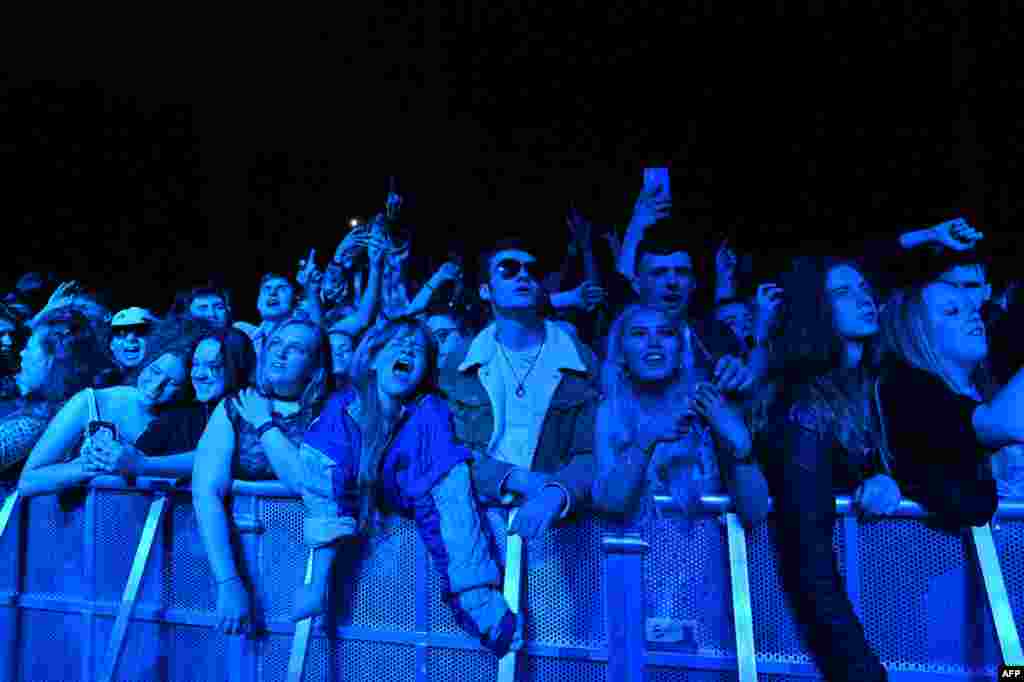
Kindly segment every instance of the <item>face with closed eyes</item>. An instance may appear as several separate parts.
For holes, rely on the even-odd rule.
[[[428,369],[428,341],[419,329],[400,332],[387,342],[374,359],[372,367],[377,379],[378,392],[391,398],[400,400],[414,393],[417,387],[424,378]]]
[[[643,309],[634,313],[623,327],[622,345],[626,370],[631,380],[639,384],[663,382],[671,378],[679,369],[681,362],[681,346],[678,329],[671,321],[667,313],[661,310],[651,309]]]
[[[186,367],[182,359],[175,355],[169,354],[164,354],[141,371],[137,383],[137,388],[140,395],[140,400],[144,407],[155,407],[170,403],[180,396],[187,377]]]
[[[203,403],[209,403],[220,399],[225,394],[225,374],[223,356],[221,350],[221,344],[217,339],[203,339],[197,346],[193,356],[191,378],[197,401]]]
[[[864,278],[856,269],[848,265],[839,265],[828,271],[825,284],[825,294],[831,308],[833,325],[838,335],[846,341],[860,341],[876,335],[879,331],[878,314],[871,285]]]
[[[980,314],[980,297],[957,286],[940,280],[923,288],[922,295],[926,324],[930,344],[940,359],[950,364],[972,370],[986,357],[988,350],[986,330]]]

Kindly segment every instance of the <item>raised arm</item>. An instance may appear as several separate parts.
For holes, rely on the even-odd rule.
[[[55,492],[84,483],[103,472],[91,464],[86,457],[78,457],[68,462],[63,462],[66,453],[78,440],[86,427],[89,416],[88,400],[83,390],[70,399],[51,421],[29,455],[18,484],[19,493],[26,496]]]
[[[669,215],[671,208],[671,199],[659,199],[656,194],[649,192],[645,189],[640,194],[636,202],[632,218],[628,226],[622,247],[618,264],[618,271],[629,279],[633,279],[635,275],[635,263],[637,251],[640,243],[643,239],[646,229],[661,219]]]

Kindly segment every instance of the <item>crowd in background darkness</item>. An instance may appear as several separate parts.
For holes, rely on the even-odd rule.
[[[576,210],[569,210],[566,257],[553,264],[529,231],[475,254],[462,254],[452,234],[449,259],[421,283],[410,277],[418,233],[402,225],[402,198],[392,190],[380,215],[348,227],[327,263],[311,249],[291,273],[265,273],[255,295],[259,320],[236,320],[233,293],[209,282],[179,293],[166,311],[107,308],[105,282],[57,282],[50,274],[28,273],[0,304],[0,471],[23,495],[69,494],[98,475],[153,476],[190,480],[200,529],[217,587],[217,609],[223,631],[234,635],[251,627],[250,587],[238,571],[225,501],[233,479],[278,480],[304,500],[306,542],[315,549],[313,582],[300,587],[293,618],[316,616],[330,608],[329,577],[338,548],[377,532],[383,511],[413,517],[443,579],[442,589],[460,624],[498,655],[522,645],[522,623],[505,604],[493,529],[517,509],[509,531],[530,539],[584,514],[599,513],[632,525],[661,523],[652,497],[668,494],[690,519],[703,493],[728,492],[744,524],[762,523],[774,498],[783,581],[821,669],[830,681],[887,679],[843,588],[832,546],[836,494],[850,494],[865,520],[886,516],[906,497],[925,506],[938,526],[951,530],[987,523],[1001,497],[1024,495],[1024,377],[1018,333],[1023,309],[1018,281],[993,282],[979,245],[985,237],[961,218],[905,232],[863,247],[864,259],[843,260],[826,253],[801,255],[765,279],[757,257],[693,229],[673,208],[666,175],[646,179],[625,232],[598,228]]]

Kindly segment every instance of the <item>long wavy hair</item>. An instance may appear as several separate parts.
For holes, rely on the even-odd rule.
[[[865,277],[864,269],[855,261],[826,258],[811,257],[801,259],[782,279],[788,300],[787,315],[776,347],[781,355],[782,366],[788,385],[797,385],[841,367],[844,343],[834,324],[833,309],[826,290],[826,279],[831,271],[840,266],[849,266]],[[861,365],[869,374],[877,375],[881,367],[882,345],[878,336],[866,340]]]
[[[422,336],[426,344],[427,368],[421,381],[407,402],[411,402],[425,395],[438,393],[437,378],[437,345],[428,327],[416,318],[403,316],[387,322],[381,326],[370,330],[358,345],[352,358],[350,376],[359,400],[359,423],[361,435],[361,447],[358,482],[360,503],[359,524],[364,533],[372,531],[377,515],[377,487],[382,459],[398,415],[388,416],[384,414],[378,391],[377,375],[373,367],[376,357],[386,344],[396,337],[417,334]]]
[[[289,326],[302,326],[312,331],[316,342],[314,365],[311,374],[299,399],[300,411],[308,415],[314,416],[318,414],[331,388],[331,366],[330,345],[326,333],[317,323],[300,314],[283,321],[274,328],[270,337]],[[265,365],[270,355],[264,351],[260,358],[256,385],[263,395],[274,395],[265,377]]]
[[[886,351],[913,367],[923,370],[941,379],[952,392],[960,394],[961,388],[956,386],[946,362],[935,349],[930,326],[927,321],[923,291],[927,283],[899,290],[892,295],[881,316],[881,332]],[[991,398],[996,388],[987,363],[983,360],[969,378],[985,400]]]
[[[37,335],[43,349],[53,360],[43,386],[32,397],[45,405],[47,411],[54,412],[74,394],[91,385],[93,377],[108,364],[105,353],[88,318],[80,312],[69,307],[63,307],[46,314],[33,325],[33,334]]]

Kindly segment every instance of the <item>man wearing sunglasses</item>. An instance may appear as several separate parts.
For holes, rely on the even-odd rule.
[[[456,437],[479,454],[473,468],[475,490],[484,504],[520,507],[510,531],[526,538],[535,538],[587,501],[593,474],[593,431],[597,398],[595,356],[587,347],[541,314],[547,294],[541,285],[543,273],[536,257],[521,242],[503,242],[484,255],[481,265],[479,296],[492,312],[494,321],[473,339],[466,350],[452,355],[441,372],[440,385],[448,398],[454,418]]]

